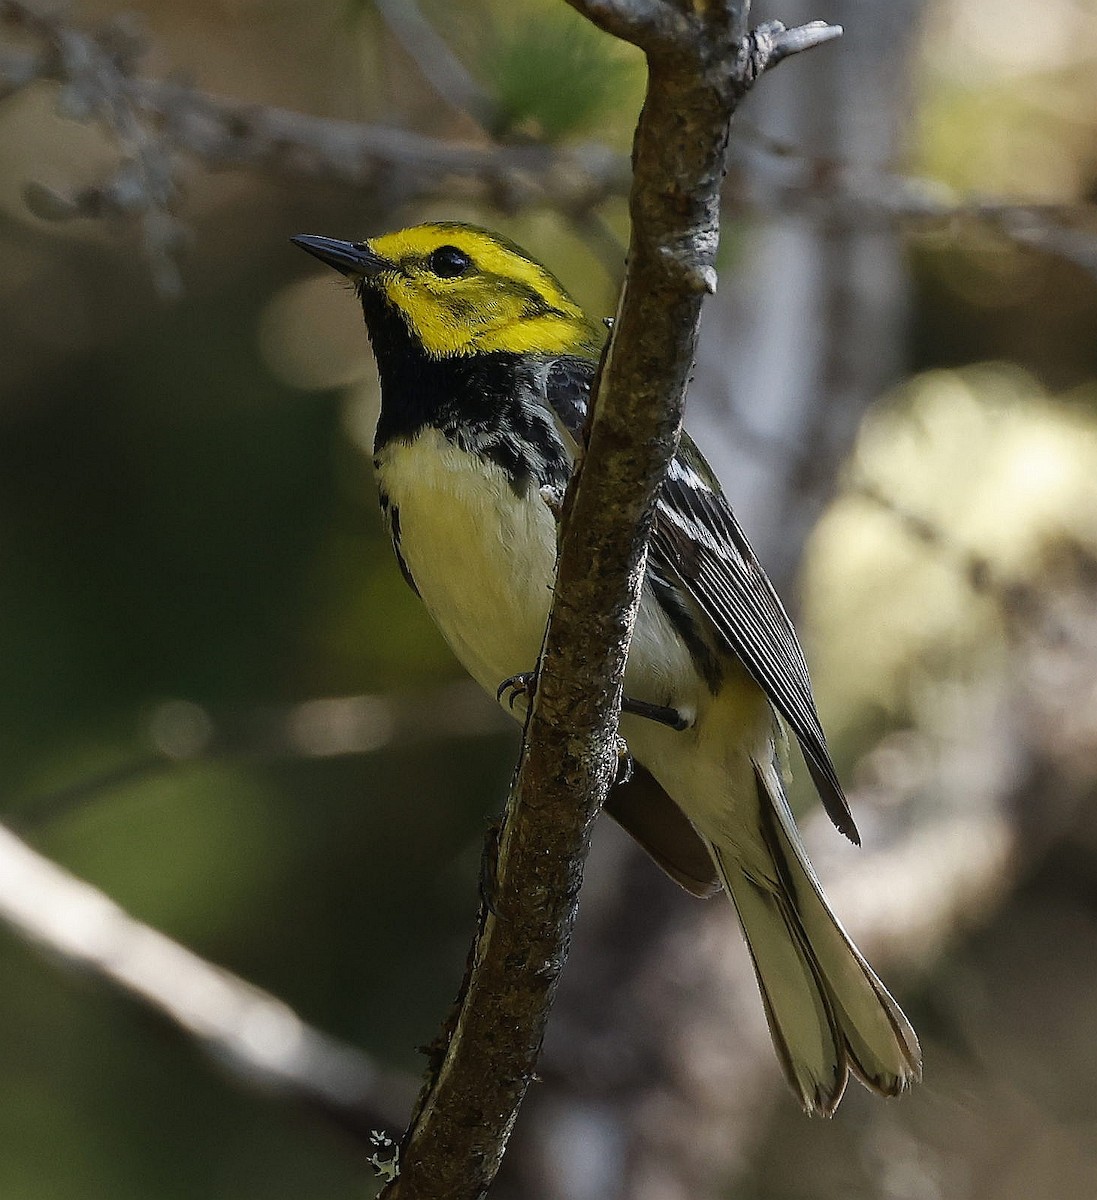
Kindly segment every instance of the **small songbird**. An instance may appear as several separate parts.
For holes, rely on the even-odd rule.
[[[779,759],[780,721],[796,736],[825,809],[838,829],[857,844],[860,839],[824,740],[803,655],[792,625],[705,460],[685,435],[657,500],[646,574],[626,672],[621,730],[637,766],[631,779],[616,786],[606,808],[676,881],[698,896],[724,889],[738,913],[750,951],[777,1055],[805,1111],[830,1115],[840,1101],[850,1072],[879,1094],[897,1095],[921,1077],[920,1045],[908,1020],[833,915],[803,846],[784,790]],[[549,271],[501,236],[461,223],[431,223],[360,242],[301,235],[294,242],[353,281],[378,367],[382,394],[374,457],[381,506],[401,571],[466,669],[491,694],[537,664],[555,576],[557,504],[573,468],[604,335]]]

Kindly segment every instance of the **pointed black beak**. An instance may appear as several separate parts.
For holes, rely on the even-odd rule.
[[[359,278],[375,275],[390,265],[389,261],[374,253],[365,242],[354,243],[316,235],[298,235],[290,239],[293,243],[348,277]]]

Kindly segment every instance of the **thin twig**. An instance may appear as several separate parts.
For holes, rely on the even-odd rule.
[[[216,712],[186,699],[167,700],[154,707],[140,732],[150,751],[134,759],[81,779],[75,784],[16,802],[11,822],[20,834],[37,830],[121,788],[168,770],[180,770],[185,764],[236,761],[268,763],[372,754],[382,749],[444,739],[495,736],[512,733],[514,723],[470,681],[461,681],[438,688],[404,694],[366,694],[315,698],[286,705],[268,705],[237,711]]]
[[[68,873],[0,825],[0,919],[19,936],[146,1004],[199,1044],[220,1065],[252,1087],[279,1093],[321,1113],[370,1147],[372,1132],[401,1123],[411,1092],[407,1078],[380,1069],[361,1052],[309,1027],[282,1001],[205,960],[131,916],[100,891]]]
[[[374,6],[401,47],[416,64],[424,80],[455,110],[473,117],[482,128],[489,130],[496,128],[499,114],[493,98],[480,86],[428,20],[414,0],[373,0]]]
[[[172,210],[177,191],[172,157],[149,124],[141,118],[127,85],[144,44],[133,22],[121,17],[104,26],[95,37],[86,35],[58,17],[44,13],[18,0],[0,0],[0,20],[35,35],[45,43],[46,51],[39,63],[50,74],[64,81],[63,101],[70,115],[101,121],[122,153],[122,164],[107,185],[69,200],[40,186],[31,193],[32,204],[41,215],[64,215],[67,205],[75,216],[102,211],[118,212],[139,218],[146,252],[158,288],[167,295],[177,294],[182,284],[173,258],[181,232]]]

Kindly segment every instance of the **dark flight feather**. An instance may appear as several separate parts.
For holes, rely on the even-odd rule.
[[[659,595],[658,581],[679,583],[705,617],[717,642],[738,659],[751,677],[762,688],[799,743],[821,801],[835,826],[856,845],[860,840],[849,806],[832,762],[814,700],[807,666],[791,621],[736,520],[714,474],[688,435],[683,434],[681,446],[658,498],[649,551],[648,573],[656,579],[655,594]],[[556,416],[577,442],[581,437],[595,364],[585,358],[566,356],[553,360],[546,376],[546,397]]]

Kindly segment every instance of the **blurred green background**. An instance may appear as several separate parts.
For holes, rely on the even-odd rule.
[[[1097,2],[909,4],[903,44],[879,48],[864,36],[889,5],[846,0],[839,12],[770,6],[757,16],[842,19],[850,29],[842,58],[786,66],[751,99],[735,150],[720,286],[747,305],[794,308],[798,293],[752,293],[770,278],[751,250],[785,220],[824,247],[859,227],[877,230],[896,258],[885,379],[866,378],[819,486],[782,492],[792,517],[746,493],[741,516],[801,617],[825,718],[870,847],[894,846],[868,890],[841,889],[852,859],[835,850],[836,898],[925,1037],[927,1084],[896,1106],[851,1095],[833,1123],[808,1123],[785,1096],[767,1050],[733,1104],[723,1079],[688,1088],[698,1158],[680,1172],[668,1153],[663,1192],[623,1164],[597,1184],[560,1164],[590,1132],[536,1146],[550,1097],[598,1092],[567,1060],[582,1038],[564,1023],[540,1100],[523,1116],[503,1196],[1038,1197],[1090,1195],[1097,1184],[1097,1113],[1087,1084],[1097,1063],[1097,828],[1090,813],[1097,745],[1093,600],[1097,538],[1097,241],[1089,208],[1097,181]],[[414,1075],[458,985],[473,924],[482,835],[506,792],[517,740],[486,699],[450,687],[462,673],[399,576],[380,526],[368,461],[377,385],[351,295],[286,241],[298,231],[355,237],[433,217],[473,219],[501,230],[545,260],[594,314],[612,312],[627,233],[624,199],[612,195],[582,217],[543,208],[502,211],[470,200],[346,186],[287,170],[211,170],[183,156],[178,296],[158,290],[133,221],[44,221],[27,207],[27,183],[74,191],[107,175],[118,154],[109,136],[58,111],[56,87],[40,82],[0,100],[0,795],[6,820],[41,850],[159,929],[283,998],[311,1023]],[[371,1194],[360,1148],[317,1118],[230,1083],[164,1023],[0,933],[0,1196],[3,1200],[270,1199]],[[143,3],[80,3],[69,15],[79,25],[134,11],[147,19],[150,76],[179,72],[216,95],[467,141],[598,141],[625,153],[644,84],[640,59],[550,0],[401,4]],[[894,177],[1072,209],[1018,241],[995,220],[898,218],[879,197]],[[833,112],[825,147],[788,112],[828,106],[810,92],[840,63],[895,120],[868,158],[843,130],[874,120],[871,104]],[[483,107],[471,116],[441,102],[401,35],[401,17],[425,17],[467,71]],[[736,452],[767,465],[728,414],[719,383],[701,364],[694,414],[737,505]],[[606,887],[627,851],[608,829],[596,851],[580,934],[596,946]],[[693,921],[694,906],[641,861],[628,868],[668,921]],[[743,955],[730,913],[705,910],[706,955]],[[856,345],[873,337],[824,304],[807,334]],[[638,1152],[634,1095],[593,1104],[625,1127],[615,1164]],[[775,428],[800,456],[813,445],[809,411]],[[357,696],[379,697],[380,726],[355,724]],[[0,44],[25,52],[37,43],[8,24]],[[349,713],[346,737],[316,718]],[[811,392],[790,365],[786,393]],[[719,357],[722,314],[706,330]],[[560,1170],[522,1171],[539,1154]]]

